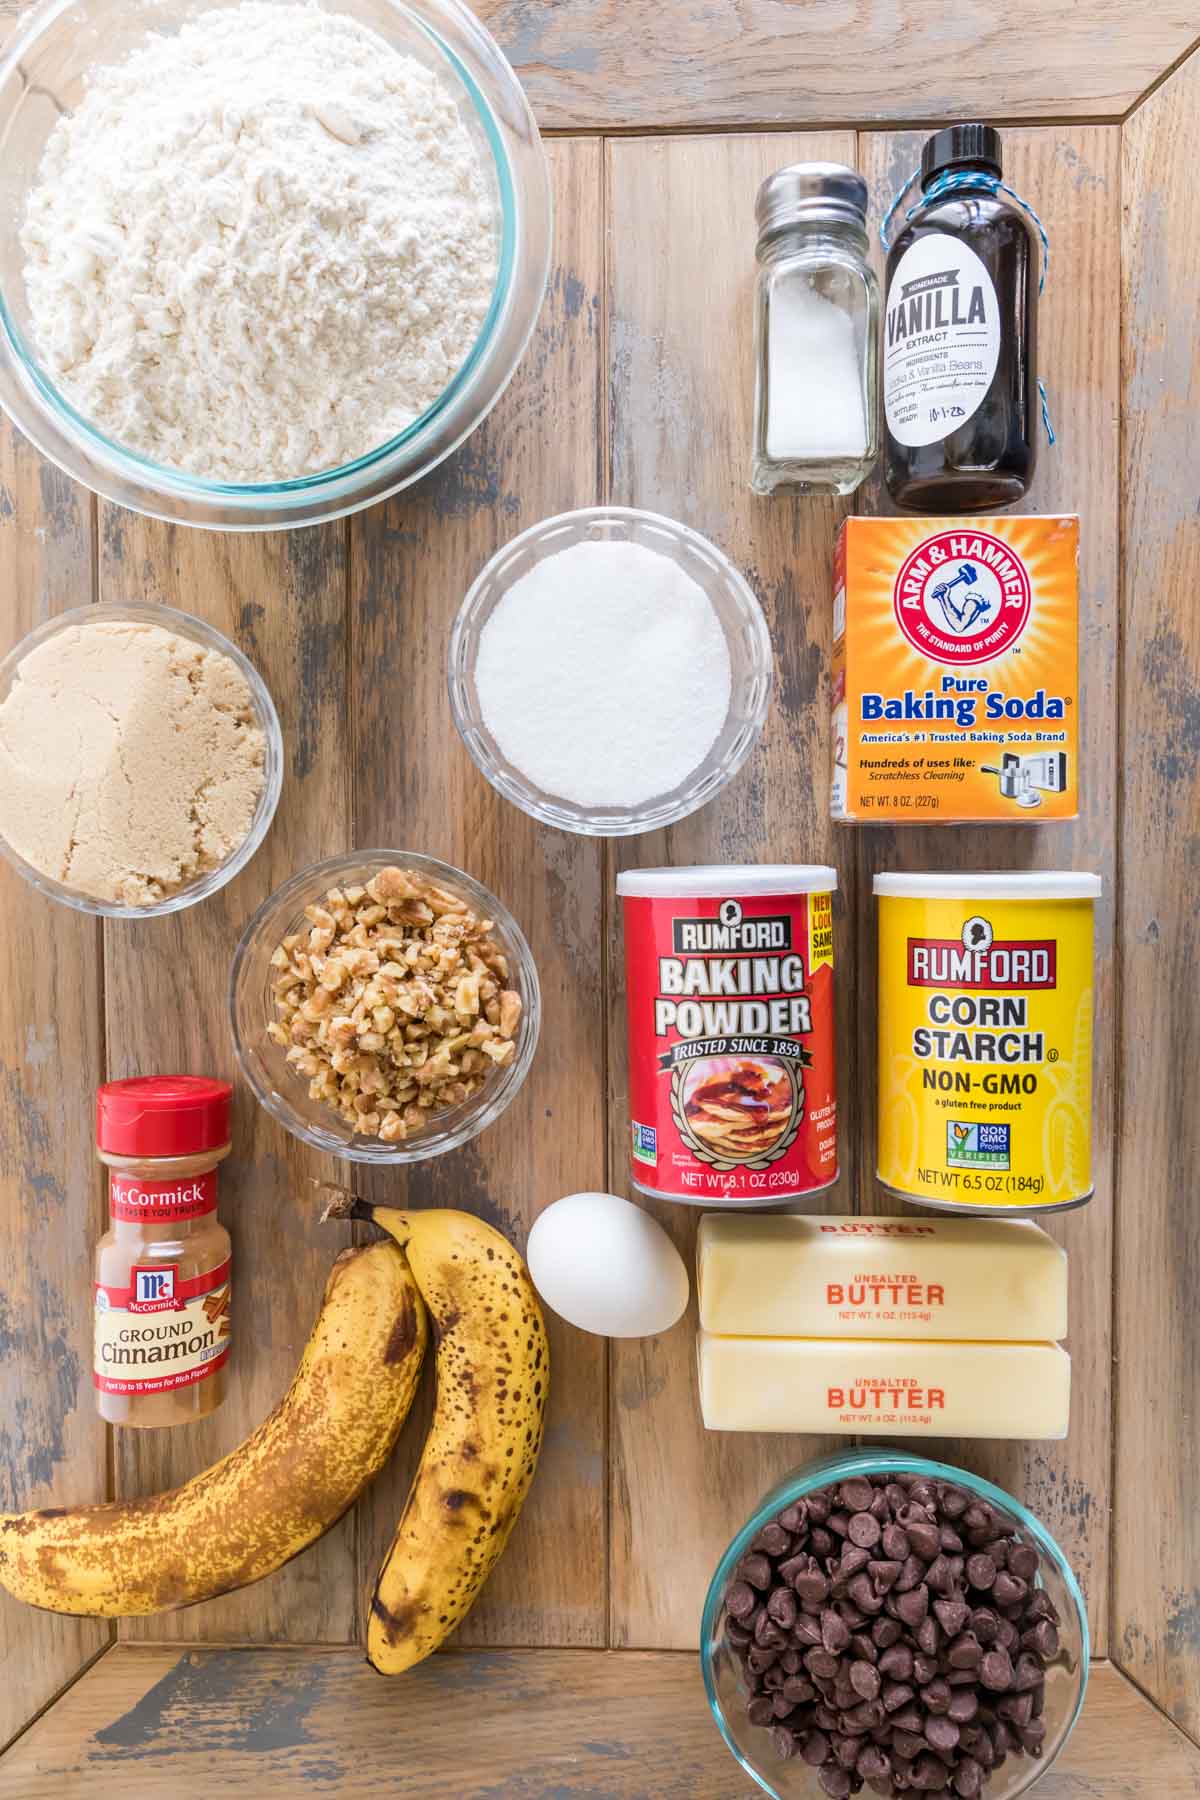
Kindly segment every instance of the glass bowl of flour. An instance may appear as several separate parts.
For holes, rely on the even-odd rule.
[[[527,530],[498,552],[477,577],[456,618],[448,654],[449,693],[454,720],[477,767],[504,797],[543,823],[587,836],[624,836],[666,827],[705,805],[734,777],[754,747],[769,709],[773,667],[770,634],[759,603],[741,574],[718,548],[682,523],[638,509],[597,506],[554,517]]]
[[[168,520],[220,529],[274,529],[329,520],[373,503],[419,479],[459,445],[495,405],[521,359],[544,295],[552,237],[547,161],[521,86],[490,35],[456,0],[45,0],[23,20],[0,64],[0,403],[38,448],[75,478],[115,502]]]

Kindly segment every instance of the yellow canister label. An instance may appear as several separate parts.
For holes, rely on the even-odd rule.
[[[879,895],[879,1060],[878,1177],[883,1184],[904,1196],[957,1209],[1035,1210],[1070,1205],[1090,1196],[1093,985],[1093,902],[1089,899],[917,898]]]

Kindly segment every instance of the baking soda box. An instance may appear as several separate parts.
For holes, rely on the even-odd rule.
[[[988,518],[848,518],[840,531],[835,566],[832,816],[849,822],[1035,821],[1074,818],[1078,809],[1078,519],[1072,516]]]

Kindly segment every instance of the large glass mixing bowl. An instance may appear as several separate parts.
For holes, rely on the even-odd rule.
[[[498,220],[498,275],[489,312],[471,354],[437,401],[404,432],[351,463],[297,479],[259,484],[221,484],[165,467],[111,441],[79,415],[38,363],[26,298],[19,236],[27,198],[50,133],[61,115],[79,104],[89,69],[119,61],[153,32],[169,32],[227,0],[43,0],[26,17],[0,61],[0,404],[40,451],[77,480],[121,505],[175,522],[224,530],[265,530],[316,523],[352,512],[394,493],[426,474],[458,446],[492,409],[518,365],[540,309],[548,273],[552,230],[549,173],[537,129],[517,77],[491,37],[461,0],[328,0],[327,10],[345,13],[433,70],[449,85],[486,166],[493,170]]]

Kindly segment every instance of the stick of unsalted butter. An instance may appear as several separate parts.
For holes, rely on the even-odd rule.
[[[766,1337],[892,1337],[1047,1342],[1067,1335],[1067,1253],[1037,1225],[1021,1220],[704,1214],[698,1227],[697,1272],[701,1326],[712,1333]]]
[[[1059,1345],[1044,1343],[980,1343],[717,1336],[702,1330],[698,1336],[699,1383],[702,1419],[709,1430],[1038,1439],[1064,1439],[1069,1425],[1070,1358]]]

